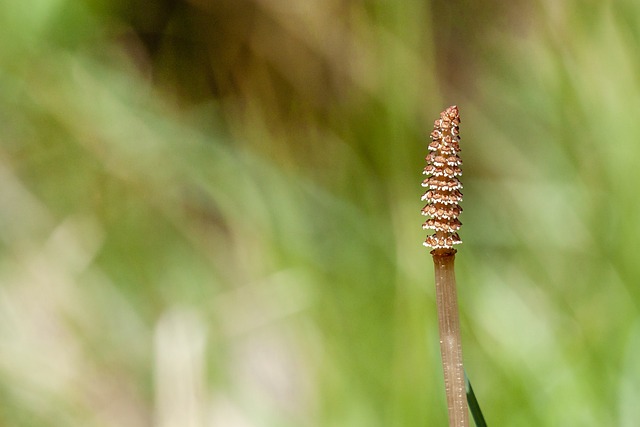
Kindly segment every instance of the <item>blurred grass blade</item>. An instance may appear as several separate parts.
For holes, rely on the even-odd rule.
[[[465,371],[466,394],[469,407],[472,416],[477,427],[486,427],[487,425],[476,397],[467,374]]]

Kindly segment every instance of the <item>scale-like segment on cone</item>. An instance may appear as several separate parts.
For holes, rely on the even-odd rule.
[[[453,246],[462,242],[457,232],[462,225],[458,218],[463,209],[459,205],[462,199],[461,184],[458,178],[462,173],[460,167],[462,162],[458,155],[460,151],[459,142],[459,128],[460,118],[457,106],[451,106],[441,113],[439,119],[434,122],[434,129],[431,135],[431,142],[428,148],[430,152],[426,158],[427,164],[422,173],[429,176],[423,181],[422,186],[429,188],[421,198],[428,203],[422,210],[422,214],[431,217],[422,225],[423,229],[435,230],[434,234],[427,237],[423,245],[435,249],[453,249]]]

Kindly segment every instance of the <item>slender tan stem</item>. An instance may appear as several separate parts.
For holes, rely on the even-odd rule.
[[[438,315],[441,352],[448,409],[450,427],[469,427],[469,419],[466,395],[461,342],[461,337],[454,269],[455,250],[447,249],[437,249],[432,252],[435,270],[436,295]]]

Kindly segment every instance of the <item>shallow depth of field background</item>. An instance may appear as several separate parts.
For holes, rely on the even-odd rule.
[[[432,123],[442,109],[456,103],[461,110],[465,200],[457,269],[466,366],[490,426],[637,426],[640,415],[640,117],[640,5],[633,1],[514,1],[222,0],[212,1],[5,0],[0,3],[0,424],[8,426],[309,427],[446,426],[446,409],[438,343],[431,259],[421,242],[421,173]]]

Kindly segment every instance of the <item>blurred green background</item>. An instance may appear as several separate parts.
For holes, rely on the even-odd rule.
[[[431,258],[422,244],[420,186],[429,133],[439,112],[453,103],[461,108],[465,198],[457,270],[466,366],[490,426],[637,426],[640,419],[640,249],[640,119],[640,4],[633,1],[543,1],[203,0],[5,0],[0,3],[0,426],[232,426],[445,426],[447,421],[438,343]]]

